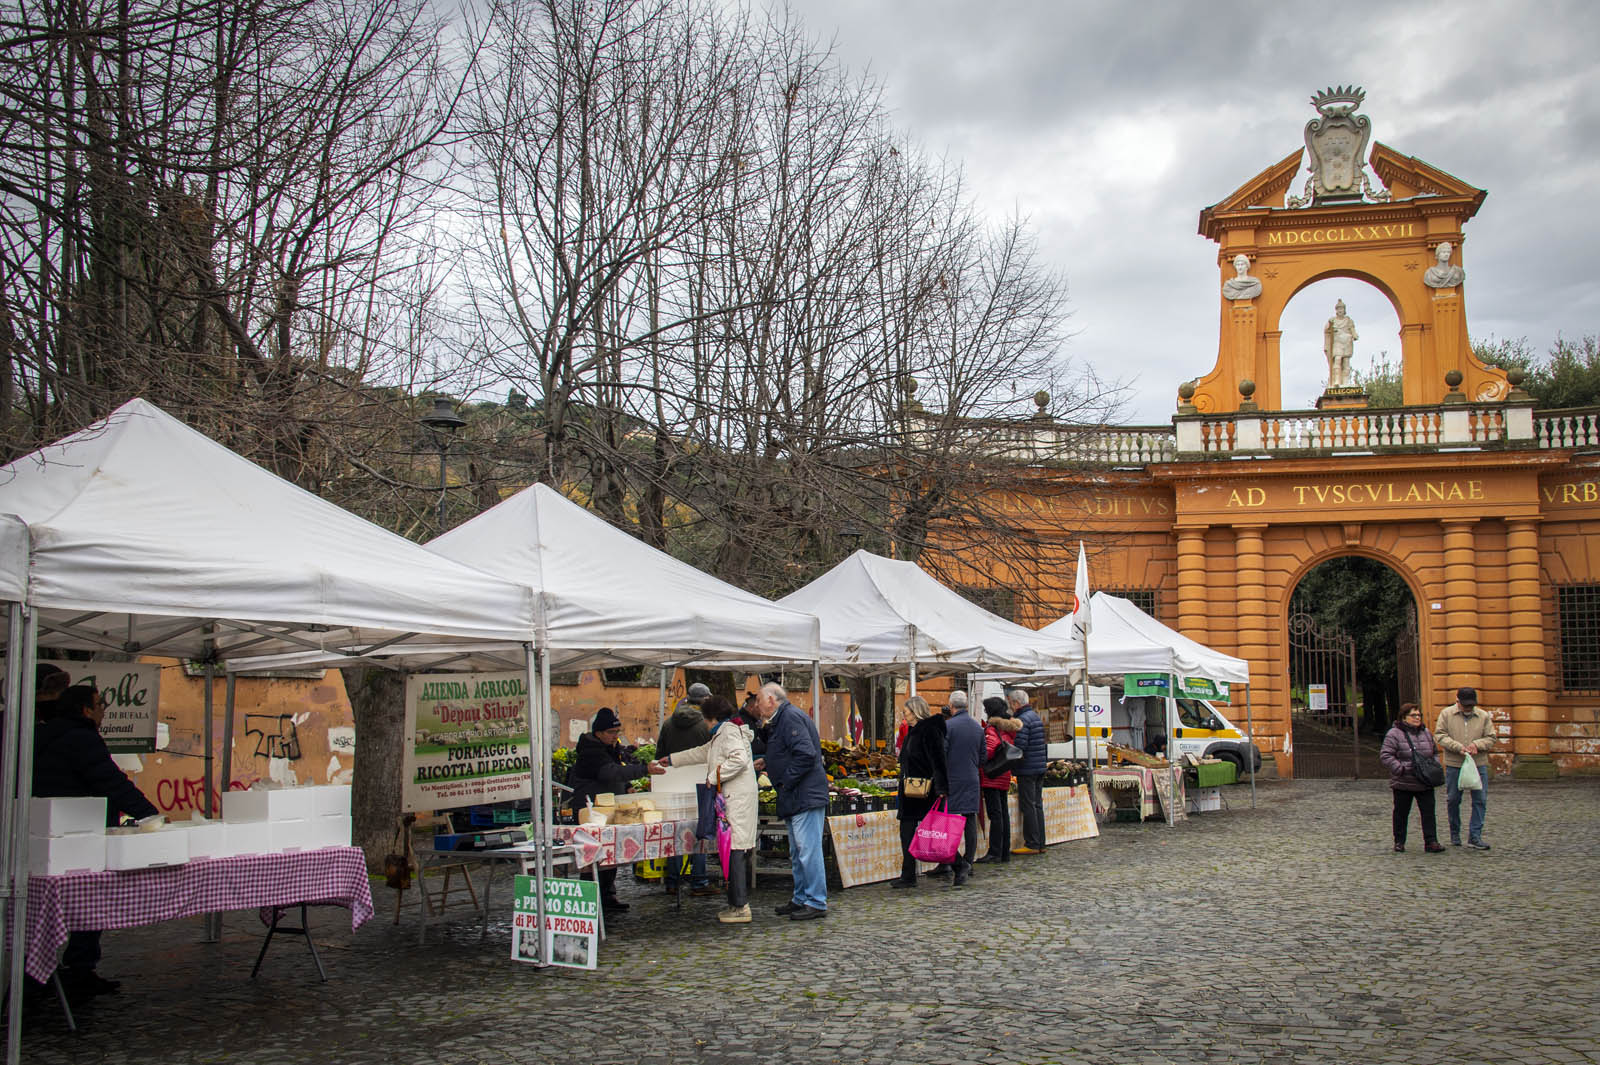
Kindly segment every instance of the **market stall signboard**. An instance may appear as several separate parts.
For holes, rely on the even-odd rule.
[[[99,730],[109,751],[114,754],[144,754],[156,751],[157,712],[161,666],[155,664],[99,662],[56,661],[50,663],[67,671],[72,685],[91,684],[101,691],[107,700],[107,709]]]
[[[514,672],[474,674],[425,674],[408,677],[406,693],[407,741],[404,758],[404,810],[427,811],[527,798],[531,796],[528,749],[528,697],[525,674]]]
[[[596,969],[600,910],[598,884],[595,880],[546,877],[544,881],[545,915],[545,955],[552,966]],[[511,958],[518,961],[536,962],[539,930],[537,878],[519,874],[515,880]]]

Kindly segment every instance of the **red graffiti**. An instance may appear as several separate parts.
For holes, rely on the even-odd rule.
[[[159,809],[166,813],[200,810],[205,808],[205,786],[202,776],[184,779],[163,779],[157,782],[155,803]],[[248,790],[250,782],[235,780],[229,784],[229,790]],[[221,796],[213,789],[211,793],[213,811],[219,811],[221,806]]]

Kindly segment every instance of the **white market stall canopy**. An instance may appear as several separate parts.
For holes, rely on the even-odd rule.
[[[1088,640],[1090,676],[1100,679],[1138,672],[1168,673],[1184,677],[1201,677],[1230,684],[1248,684],[1249,677],[1248,662],[1206,647],[1154,619],[1126,599],[1097,591],[1091,598],[1092,627]],[[1065,638],[1072,630],[1071,614],[1039,630]]]
[[[774,603],[720,580],[634,538],[545,485],[536,483],[428,544],[428,550],[532,587],[537,595],[539,617],[535,643],[549,652],[552,669],[571,669],[613,664],[698,664],[713,667],[727,662],[794,663],[815,661],[819,652],[819,622],[812,614]]]
[[[418,643],[458,648],[500,641],[508,650],[507,663],[518,664],[535,619],[530,589],[450,561],[302,490],[193,430],[146,401],[134,399],[100,422],[0,469],[0,514],[16,515],[20,525],[0,525],[0,585],[16,582],[7,563],[19,528],[27,544],[26,601],[40,613],[40,646],[204,657],[209,637],[219,658],[315,651],[351,654]]]
[[[1062,671],[1082,666],[1082,652],[1057,636],[1029,630],[980,608],[933,578],[913,562],[893,560],[860,550],[814,581],[779,601],[781,605],[813,613],[822,621],[822,662],[830,672],[861,676],[881,673],[893,665],[915,665],[922,675],[1001,669],[1029,672],[1041,670]]]

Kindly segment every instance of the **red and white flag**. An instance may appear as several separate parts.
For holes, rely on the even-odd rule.
[[[1092,623],[1087,561],[1083,543],[1080,539],[1080,549],[1074,588],[1073,619],[1070,638],[1080,641],[1085,640],[1092,630]]]

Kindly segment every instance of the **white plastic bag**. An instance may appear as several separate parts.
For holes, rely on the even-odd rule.
[[[1467,755],[1459,771],[1457,786],[1462,791],[1478,790],[1482,788],[1482,779],[1474,759],[1471,755]]]

